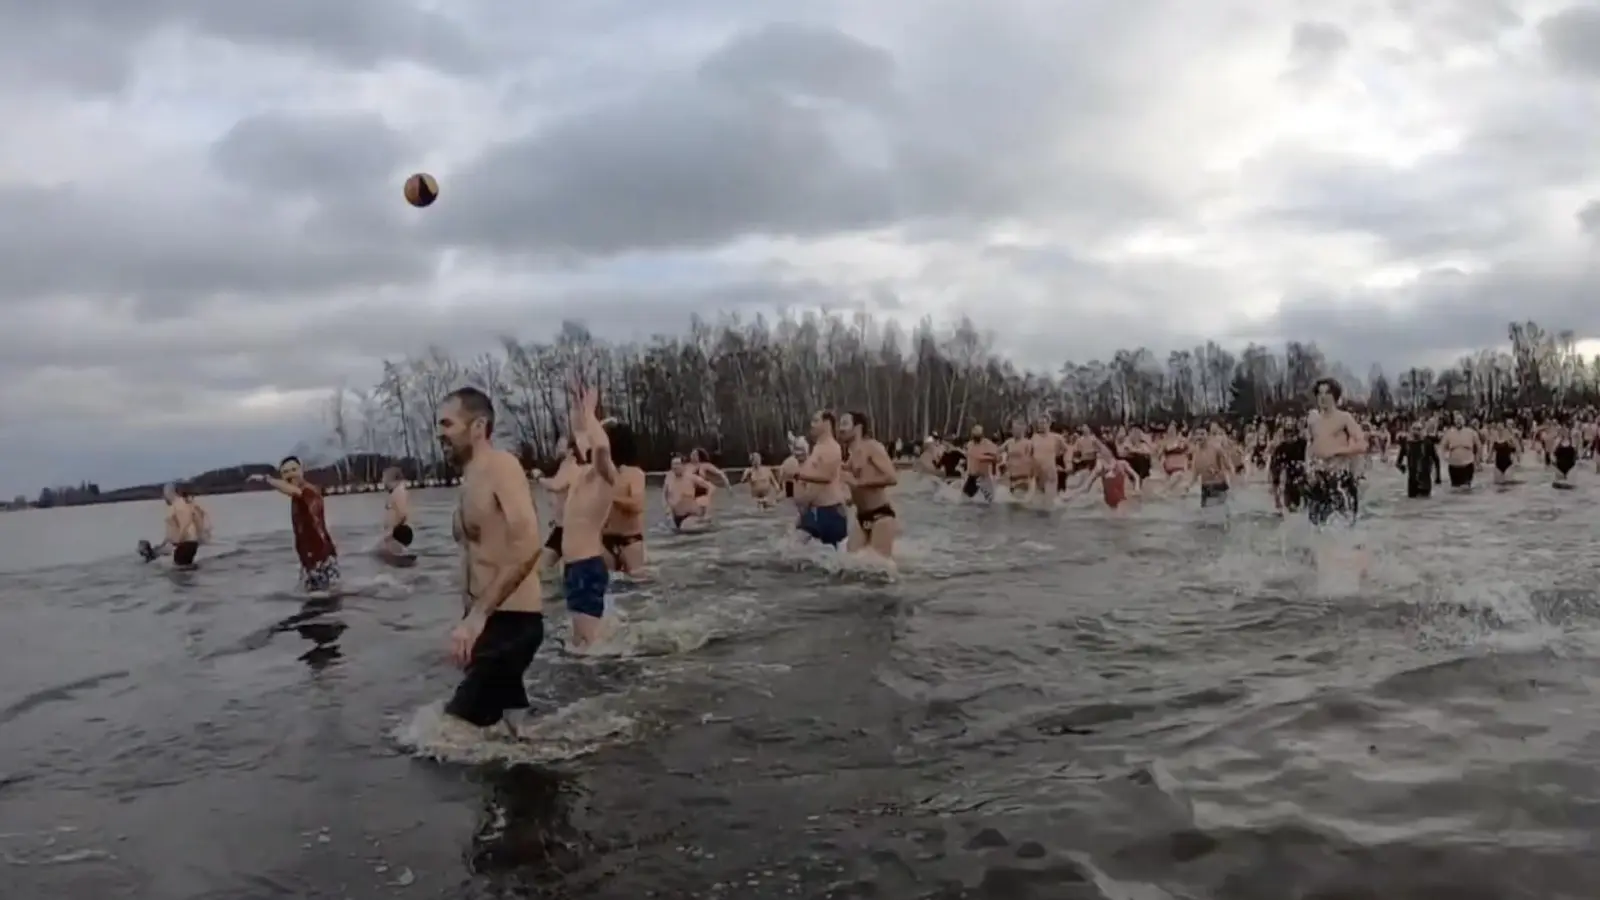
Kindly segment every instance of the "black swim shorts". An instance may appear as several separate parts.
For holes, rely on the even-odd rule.
[[[194,541],[183,541],[174,545],[173,556],[173,564],[180,566],[193,566],[200,544]]]
[[[490,614],[477,641],[463,678],[445,709],[448,714],[479,727],[488,727],[502,720],[506,711],[526,708],[530,705],[522,678],[544,638],[544,622],[541,612],[503,611]]]

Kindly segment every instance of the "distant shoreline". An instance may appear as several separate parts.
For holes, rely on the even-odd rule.
[[[112,504],[138,502],[163,499],[162,489],[158,486],[143,486],[107,493],[88,499],[46,507],[28,506],[0,506],[0,512],[18,512],[41,509],[88,507]],[[273,488],[252,483],[243,483],[233,486],[193,490],[196,497],[222,496],[243,493],[272,493]],[[383,488],[378,484],[354,484],[348,485],[319,486],[327,497],[383,493]],[[457,487],[457,483],[428,480],[421,482],[407,482],[410,490],[428,490]],[[659,483],[668,475],[668,470],[646,471],[647,483]],[[730,467],[721,469],[728,475],[731,482],[736,482],[748,467]],[[896,468],[904,472],[911,464],[896,460]]]

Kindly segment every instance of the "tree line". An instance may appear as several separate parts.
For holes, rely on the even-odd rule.
[[[926,318],[908,332],[892,320],[823,313],[797,316],[692,318],[685,334],[617,345],[595,338],[582,323],[566,321],[552,341],[527,341],[504,336],[497,351],[461,360],[434,346],[417,355],[384,361],[381,380],[366,389],[338,388],[328,403],[329,447],[341,479],[371,481],[381,460],[402,459],[413,476],[446,471],[433,431],[436,407],[450,391],[466,384],[481,388],[496,401],[498,439],[517,448],[529,467],[556,459],[566,427],[565,385],[573,372],[601,390],[605,412],[632,427],[644,467],[663,468],[672,454],[698,447],[727,462],[740,465],[751,451],[773,458],[786,454],[787,434],[800,432],[820,407],[865,412],[879,439],[915,441],[926,435],[961,433],[976,423],[994,429],[1017,416],[1102,425],[1268,416],[1302,410],[1317,378],[1338,377],[1352,401],[1376,412],[1448,408],[1498,411],[1520,406],[1592,404],[1600,397],[1600,361],[1581,358],[1573,331],[1549,332],[1533,322],[1508,324],[1508,349],[1482,349],[1441,370],[1414,366],[1391,376],[1375,365],[1363,379],[1310,342],[1289,341],[1279,350],[1253,343],[1236,354],[1212,342],[1160,356],[1146,348],[1116,350],[1108,359],[1065,363],[1054,373],[1023,369],[994,351],[994,339],[965,318],[943,330]]]
[[[462,360],[435,346],[403,359],[384,360],[380,381],[364,389],[336,388],[327,404],[327,440],[301,443],[290,451],[305,460],[317,482],[373,483],[386,466],[399,464],[409,479],[454,479],[433,434],[435,411],[446,394],[466,384],[481,388],[496,402],[496,439],[516,449],[529,469],[557,460],[567,421],[565,385],[574,372],[601,389],[605,413],[632,426],[643,467],[661,470],[673,454],[701,447],[722,463],[740,465],[755,451],[775,460],[787,453],[787,434],[803,431],[816,409],[863,411],[881,440],[913,443],[928,435],[965,433],[975,423],[995,431],[1017,416],[1095,425],[1253,418],[1301,411],[1319,377],[1338,377],[1352,402],[1376,413],[1448,408],[1496,413],[1533,406],[1589,406],[1600,402],[1600,358],[1583,359],[1572,331],[1548,331],[1534,322],[1511,322],[1503,346],[1469,353],[1447,368],[1411,367],[1391,376],[1375,365],[1361,378],[1310,342],[1290,341],[1277,350],[1254,343],[1235,354],[1212,341],[1161,357],[1144,347],[1114,351],[1108,360],[1063,363],[1054,373],[1021,368],[995,351],[993,338],[965,318],[942,329],[926,318],[910,330],[869,316],[821,313],[798,316],[691,318],[687,332],[634,345],[597,340],[580,322],[565,322],[551,341],[502,338],[498,350]],[[160,496],[160,484],[108,491],[86,484],[43,489],[33,506],[61,506]],[[255,464],[212,470],[189,481],[201,494],[241,490],[245,473],[272,467]]]

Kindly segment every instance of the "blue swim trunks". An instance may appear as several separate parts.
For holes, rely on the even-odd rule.
[[[603,619],[605,609],[605,597],[609,584],[609,572],[602,557],[597,556],[567,563],[564,568],[565,601],[569,612]]]
[[[842,506],[830,506],[809,508],[801,514],[797,527],[801,531],[815,539],[830,546],[837,546],[847,540],[849,530],[848,519]]]

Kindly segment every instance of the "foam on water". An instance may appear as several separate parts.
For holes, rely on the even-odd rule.
[[[634,737],[636,720],[611,708],[617,701],[610,696],[583,699],[558,709],[531,717],[515,715],[507,723],[478,730],[444,714],[444,700],[422,706],[391,733],[397,744],[416,756],[454,764],[477,765],[492,762],[512,764],[542,764],[575,759]]]

